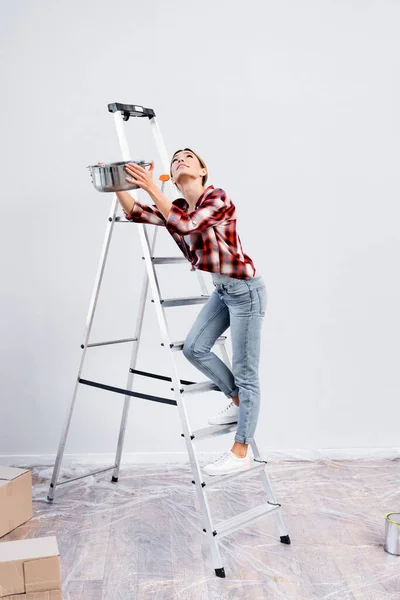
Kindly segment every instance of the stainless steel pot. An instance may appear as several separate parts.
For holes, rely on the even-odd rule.
[[[142,167],[145,168],[151,165],[151,162],[143,161],[122,161],[113,163],[92,165],[87,167],[90,170],[94,187],[101,192],[111,192],[131,190],[140,187],[136,184],[127,182],[125,177],[129,177],[129,174],[125,171],[124,166],[130,163],[133,163]]]

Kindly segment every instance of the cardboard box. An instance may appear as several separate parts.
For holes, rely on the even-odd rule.
[[[62,594],[60,590],[51,590],[53,591],[40,592],[29,594],[21,594],[9,596],[8,595],[7,600],[62,600]]]
[[[0,598],[6,598],[6,600],[59,600],[61,596],[61,577],[60,560],[56,536],[45,537],[5,542],[0,542]]]
[[[29,470],[11,467],[0,466],[0,537],[5,535],[20,525],[31,519],[33,514],[32,505],[32,476]]]

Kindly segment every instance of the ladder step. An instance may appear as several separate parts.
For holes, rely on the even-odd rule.
[[[199,393],[209,391],[222,391],[212,381],[208,381],[197,383],[187,380],[180,379],[181,387],[181,391],[188,393]],[[172,378],[168,376],[160,375],[155,373],[147,372],[131,368],[128,370],[132,373],[151,378],[172,382]],[[171,388],[172,392],[175,388]]]
[[[200,304],[205,304],[210,296],[208,295],[202,295],[200,296],[186,297],[166,299],[161,299],[161,303],[162,303],[164,307],[169,307],[189,305]],[[154,300],[151,301],[154,302]]]
[[[179,257],[180,256],[176,257],[152,257],[152,262],[155,264],[167,264],[184,263],[188,262],[185,256]]]
[[[186,385],[182,385],[181,390],[184,394],[197,393],[203,393],[209,391],[216,391],[221,392],[220,388],[217,385],[210,381],[206,381],[198,383]]]
[[[267,502],[261,505],[222,522],[216,526],[216,534],[217,538],[222,538],[239,529],[251,524],[263,515],[275,512],[280,509],[281,505],[273,505]]]
[[[231,424],[219,425],[214,425],[194,431],[192,433],[196,441],[207,438],[225,434],[233,432],[237,427],[237,423],[229,423]]]
[[[230,474],[221,476],[210,476],[202,478],[205,481],[207,489],[234,479],[238,477],[246,477],[251,476],[265,469],[266,462],[257,462],[248,469]]]
[[[170,343],[170,347],[172,351],[182,351],[184,344],[185,340],[181,340],[183,341],[178,341]],[[227,337],[228,336],[220,336],[215,342],[215,344],[222,344],[226,341]],[[161,345],[164,346],[163,342]]]

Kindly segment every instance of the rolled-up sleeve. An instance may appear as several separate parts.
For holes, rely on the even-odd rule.
[[[159,210],[156,205],[148,206],[150,205],[144,205],[137,201],[136,200],[134,206],[130,214],[123,211],[127,220],[139,223],[143,223],[156,225],[161,226],[165,226],[166,222],[165,218]]]
[[[173,204],[167,218],[166,223],[167,227],[172,230],[181,235],[185,235],[191,232],[204,230],[208,227],[216,225],[229,217],[232,206],[225,193],[224,190],[218,188],[213,190],[204,201],[197,210],[187,213],[177,206]]]

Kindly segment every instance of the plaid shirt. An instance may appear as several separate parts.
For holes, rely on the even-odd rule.
[[[180,198],[174,200],[167,219],[163,215],[155,204],[151,206],[142,204],[136,201],[133,209],[129,214],[124,211],[126,219],[134,222],[165,226],[185,256],[192,263],[192,271],[196,268],[205,271],[218,273],[239,279],[249,279],[255,275],[256,270],[250,257],[243,252],[240,239],[236,230],[236,212],[235,207],[224,191],[211,185],[204,192],[197,201],[194,212],[187,213],[188,205],[186,199]],[[190,236],[190,246],[184,239],[185,234]]]

